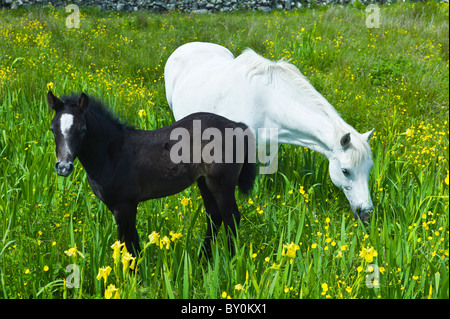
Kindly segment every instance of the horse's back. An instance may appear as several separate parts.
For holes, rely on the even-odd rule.
[[[200,81],[208,76],[208,70],[213,69],[227,61],[235,59],[233,55],[229,50],[222,46],[212,43],[192,42],[183,45],[178,48],[171,54],[166,63],[164,75],[165,79],[166,95],[169,106],[173,109],[173,96],[176,89],[175,84],[178,87],[183,86],[183,84],[191,82],[193,80]],[[178,121],[181,117],[176,118]]]
[[[188,115],[197,112],[208,112],[220,115],[237,122],[243,122],[252,127],[251,117],[255,114],[251,106],[255,104],[253,100],[261,95],[259,91],[249,87],[250,83],[247,76],[246,66],[241,63],[237,63],[233,55],[228,49],[216,44],[195,42],[186,44],[178,48],[168,59],[165,69],[165,80],[167,100],[176,120],[182,119]]]

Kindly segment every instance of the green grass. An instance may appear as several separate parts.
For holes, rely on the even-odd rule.
[[[82,9],[81,29],[65,28],[66,11],[46,7],[0,12],[0,227],[0,298],[104,298],[109,287],[113,284],[122,298],[449,298],[448,246],[449,238],[448,137],[449,77],[448,58],[448,3],[402,3],[381,7],[381,28],[366,29],[364,8],[351,6],[320,8],[266,14],[241,12],[210,15],[126,13],[111,13]],[[363,133],[375,126],[376,133],[372,141],[374,164],[370,178],[370,189],[376,210],[369,225],[353,219],[346,197],[330,182],[326,158],[307,149],[285,145],[280,148],[278,173],[260,177],[250,197],[237,196],[242,218],[234,258],[227,253],[225,233],[221,231],[213,247],[211,262],[199,258],[200,246],[206,227],[204,207],[198,189],[194,186],[177,195],[143,203],[138,208],[138,231],[145,249],[137,264],[137,277],[123,268],[120,254],[114,261],[111,247],[118,236],[112,213],[92,193],[80,163],[69,178],[57,177],[53,169],[55,158],[54,142],[49,129],[52,115],[44,98],[50,86],[56,95],[81,91],[100,97],[124,119],[141,128],[152,129],[173,123],[173,118],[165,99],[163,71],[166,59],[179,45],[190,41],[207,41],[224,45],[237,55],[248,46],[270,59],[290,59],[338,110],[346,121]],[[73,271],[65,272],[69,264],[78,264],[80,283],[79,288],[69,288],[64,284]],[[167,235],[168,245],[151,244],[148,237],[153,232],[159,233],[160,241]],[[100,267],[112,267],[106,281],[97,279]],[[378,271],[378,287],[371,288],[366,283],[366,275],[373,282]],[[180,239],[170,241],[173,233],[182,235]],[[68,255],[75,245],[80,254]]]

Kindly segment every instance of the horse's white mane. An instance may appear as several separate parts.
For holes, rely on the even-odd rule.
[[[250,79],[257,75],[262,76],[265,80],[266,84],[274,84],[278,81],[275,81],[276,78],[284,80],[283,85],[287,82],[296,87],[311,98],[315,102],[315,106],[333,120],[337,117],[340,118],[338,113],[319,92],[318,93],[296,66],[283,59],[276,61],[272,61],[261,56],[256,53],[251,49],[246,48],[241,55],[236,58],[237,63],[241,63],[247,67],[246,75]]]
[[[344,121],[336,110],[308,81],[296,66],[283,59],[276,61],[272,61],[261,56],[256,53],[251,49],[247,48],[236,58],[236,62],[242,64],[247,68],[246,75],[250,81],[254,76],[261,76],[267,85],[276,83],[275,78],[284,80],[283,85],[287,82],[295,86],[311,99],[314,103],[315,107],[328,117],[332,121],[336,124],[337,131],[335,135],[339,139],[344,133],[351,132],[351,145],[350,160],[356,165],[360,163],[372,153],[369,145],[356,130]]]

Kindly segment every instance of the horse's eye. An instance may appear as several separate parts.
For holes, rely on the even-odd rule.
[[[349,170],[344,168],[343,170],[342,168],[342,172],[345,176],[349,176],[350,175],[350,171]]]

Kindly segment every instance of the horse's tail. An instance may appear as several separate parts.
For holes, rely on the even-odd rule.
[[[256,165],[255,160],[250,161],[250,153],[254,151],[256,155],[255,141],[254,137],[251,133],[250,137],[246,135],[244,140],[245,152],[245,156],[243,165],[240,173],[238,177],[238,185],[239,189],[244,195],[248,195],[251,190],[252,190],[256,175]],[[245,129],[247,128],[245,125]]]

